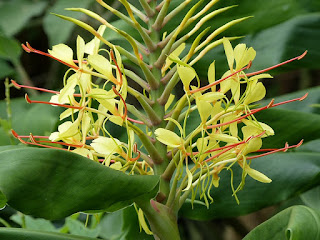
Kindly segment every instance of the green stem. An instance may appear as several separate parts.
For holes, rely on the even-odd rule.
[[[129,125],[134,131],[137,135],[141,141],[143,145],[152,159],[155,164],[159,164],[163,162],[163,158],[162,157],[159,153],[157,148],[154,146],[152,142],[149,138],[141,129],[134,125],[130,123],[129,124]]]
[[[177,223],[177,213],[163,204],[151,200],[150,202],[141,201],[136,204],[143,210],[143,211],[148,220],[152,231],[156,240],[180,240],[180,236]]]
[[[160,11],[153,25],[152,26],[154,29],[158,31],[162,29],[163,25],[162,27],[163,21],[167,13],[171,0],[165,0],[165,2],[163,6],[162,6]]]
[[[150,6],[146,0],[139,0],[140,4],[146,13],[148,17],[153,17],[155,13],[155,12]]]

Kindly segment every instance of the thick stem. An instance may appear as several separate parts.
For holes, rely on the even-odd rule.
[[[156,240],[180,240],[180,236],[177,223],[177,213],[172,211],[173,210],[164,205],[152,200],[148,203],[144,202],[138,203],[138,205],[143,211],[148,220],[152,231]]]

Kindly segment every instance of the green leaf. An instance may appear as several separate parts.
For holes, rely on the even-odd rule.
[[[320,112],[320,108],[314,107],[313,108],[313,104],[319,104],[320,102],[320,88],[318,85],[317,87],[309,88],[310,89],[305,89],[291,93],[278,96],[274,98],[276,103],[292,99],[303,97],[307,92],[308,94],[307,98],[302,101],[291,102],[291,103],[278,106],[276,109],[283,109],[296,111],[310,113],[315,113],[319,114]],[[262,106],[263,106],[267,105],[271,100],[272,99],[266,99],[258,103]]]
[[[312,209],[305,206],[293,206],[282,211],[274,216],[251,231],[243,240],[257,240],[255,239],[264,240],[276,239],[279,240],[290,240],[313,239],[320,239],[320,216],[317,212]]]
[[[38,218],[37,219],[30,216],[24,215],[25,227],[26,229],[30,230],[41,231],[54,232],[58,232],[58,228],[57,230],[54,225],[49,221],[44,219]],[[22,218],[21,214],[15,214],[11,216],[10,219],[21,226],[23,225],[22,222]]]
[[[40,1],[18,0],[10,0],[0,5],[0,27],[7,36],[12,36],[17,33],[22,29],[26,27],[26,23],[33,17],[41,14],[48,3],[47,1]]]
[[[99,236],[105,239],[116,240],[116,239],[120,239],[122,233],[123,219],[122,215],[124,210],[122,209],[111,213],[107,213],[102,219],[100,222],[100,231]]]
[[[13,62],[17,62],[19,60],[21,53],[22,52],[21,47],[18,41],[12,38],[8,37],[5,36],[0,33],[0,58],[2,58],[6,60],[9,60]]]
[[[7,77],[8,77],[13,74],[15,70],[5,61],[1,59],[0,60],[0,79]]]
[[[308,152],[316,152],[320,153],[320,139],[316,139],[316,140],[311,141],[305,144],[304,144],[295,151]]]
[[[150,199],[157,193],[159,178],[156,176],[129,176],[119,171],[108,168],[81,156],[80,155],[61,150],[30,148],[24,148],[1,151],[0,146],[0,189],[4,194],[8,200],[8,204],[17,210],[26,214],[47,219],[59,219],[80,211],[92,210],[103,211],[113,211],[122,208],[131,204],[138,198]]]
[[[303,138],[305,142],[320,138],[320,115],[295,111],[274,108],[265,110],[254,115],[259,121],[267,124],[274,129],[275,135],[263,139],[263,148],[277,148],[284,147],[285,142],[288,142],[290,144],[297,144]]]
[[[62,14],[66,14],[65,8],[70,8],[74,7],[83,8],[87,8],[94,0],[70,0],[66,1],[64,0],[57,0],[53,6],[49,8],[45,17],[44,18],[44,29],[47,34],[49,39],[50,45],[54,45],[58,44],[62,42],[66,42],[70,36],[75,26],[75,24],[61,19],[48,13]],[[68,16],[76,18],[83,15],[76,12],[72,12],[68,12]]]
[[[138,239],[149,240],[155,239],[151,235],[147,235],[139,226],[138,215],[133,205],[124,209],[111,213],[107,214],[101,221],[100,225],[101,227],[101,231],[100,236],[107,239],[112,240],[134,240]]]
[[[304,193],[300,196],[301,200],[308,206],[314,209],[316,209],[320,210],[320,186],[318,186]]]
[[[75,219],[69,218],[67,218],[66,221],[66,226],[68,227],[70,234],[83,236],[92,237],[96,237],[98,236],[100,231],[99,226],[97,228],[93,229],[92,229],[85,227],[83,223]]]
[[[206,220],[220,218],[225,218],[234,217],[247,214],[258,210],[281,202],[320,184],[320,153],[311,153],[297,152],[295,153],[279,153],[252,160],[251,167],[261,172],[270,178],[272,182],[267,184],[261,183],[247,176],[244,188],[236,194],[241,202],[238,206],[232,194],[230,183],[230,172],[224,170],[220,175],[220,184],[219,188],[212,188],[211,192],[214,202],[210,205],[208,210],[205,206],[195,202],[193,210],[190,202],[186,202],[183,206],[180,212],[180,216],[198,220]],[[235,188],[241,181],[242,169],[236,165],[233,167],[234,183]]]
[[[0,191],[0,209],[4,208],[6,206],[7,200],[5,195]]]
[[[49,232],[37,231],[21,229],[13,228],[0,228],[0,236],[1,240],[16,240],[20,239],[27,240],[75,240],[96,240],[96,238],[93,238],[78,236],[67,234]]]

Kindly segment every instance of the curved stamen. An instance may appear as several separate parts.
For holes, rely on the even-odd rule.
[[[299,56],[296,57],[283,62],[275,65],[271,67],[258,71],[246,74],[247,78],[248,77],[259,74],[263,73],[276,68],[291,62],[296,60],[300,60],[306,55],[308,51],[305,51],[304,53]],[[240,77],[244,77],[244,75],[240,75]]]
[[[286,152],[288,149],[300,147],[302,145],[303,141],[303,138],[298,144],[290,146],[286,143],[284,148],[277,149],[266,153],[254,156],[248,157],[245,158],[247,159],[253,159],[261,157],[272,154],[278,152]]]
[[[62,63],[67,66],[76,70],[79,70],[79,67],[77,66],[72,65],[57,58],[53,56],[52,55],[41,51],[33,48],[31,46],[27,41],[26,44],[27,45],[21,44],[23,49],[27,52],[29,53],[31,52],[46,56],[51,58]]]
[[[236,71],[229,75],[219,80],[205,86],[194,90],[190,91],[191,94],[201,91],[206,90],[214,86],[231,77],[241,72],[246,69],[250,68],[252,64],[251,60],[248,65],[237,71]]]
[[[31,100],[27,94],[25,94],[25,98],[27,102],[31,104],[32,103],[38,103],[57,106],[68,108],[79,109],[83,109],[83,107],[80,107],[68,105],[56,103],[48,102],[43,101]]]

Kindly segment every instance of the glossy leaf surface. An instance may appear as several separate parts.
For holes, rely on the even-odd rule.
[[[1,151],[0,147],[0,189],[4,194],[8,200],[8,204],[14,208],[26,214],[49,219],[59,219],[80,211],[92,210],[103,211],[113,211],[122,208],[131,204],[138,198],[143,197],[149,199],[153,197],[157,193],[159,180],[157,176],[129,176],[119,171],[108,168],[79,155],[60,150],[29,148],[24,148]]]
[[[294,206],[289,208],[282,211],[276,215],[260,225],[251,231],[243,240],[257,240],[255,239],[264,240],[274,239],[281,240],[290,240],[313,239],[320,239],[320,217],[319,213],[308,207],[304,206]]]
[[[15,240],[19,239],[28,240],[76,240],[93,240],[97,238],[93,238],[78,236],[67,234],[48,232],[35,231],[22,229],[10,228],[0,228],[0,236],[1,240]]]

